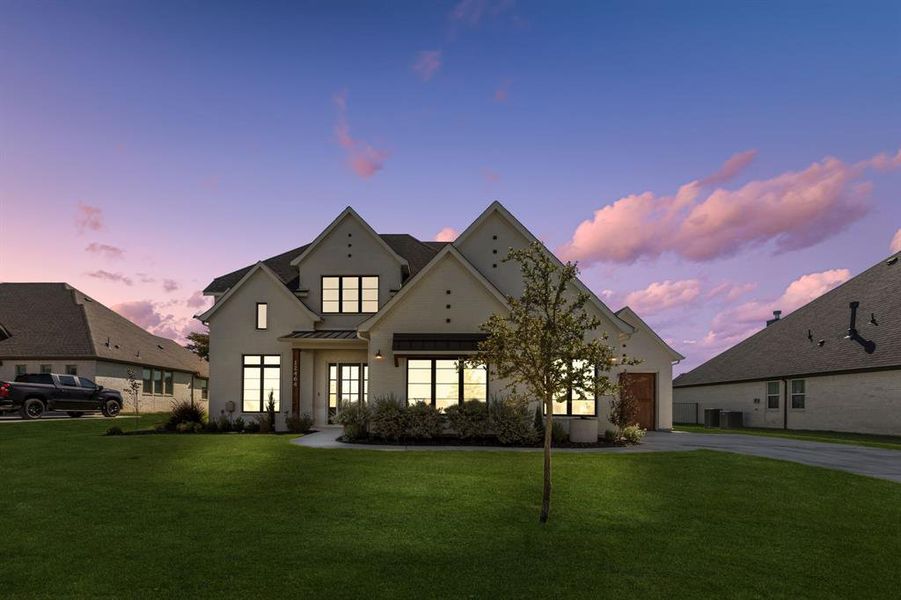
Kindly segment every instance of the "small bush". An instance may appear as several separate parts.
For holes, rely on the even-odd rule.
[[[218,421],[218,430],[223,433],[228,432],[232,430],[232,423],[226,415],[222,414]]]
[[[609,443],[615,443],[617,440],[617,431],[610,429],[606,429],[604,433],[604,440]]]
[[[274,392],[270,391],[267,404],[267,416],[268,424],[264,426],[261,421],[261,431],[265,433],[275,432],[276,428],[276,414],[274,396]]]
[[[203,423],[206,419],[206,413],[202,406],[185,401],[180,401],[173,404],[173,405],[166,423],[166,429],[169,431],[176,431],[179,424],[186,423]]]
[[[443,417],[439,411],[430,404],[418,402],[408,407],[407,411],[408,417],[407,421],[408,425],[407,434],[411,439],[430,439],[439,437],[443,430]]]
[[[629,425],[623,429],[623,438],[628,442],[632,444],[640,444],[646,434],[646,430],[642,429],[637,425]]]
[[[248,433],[256,433],[260,432],[260,421],[255,419],[246,422],[243,427],[243,430]]]
[[[299,415],[292,415],[286,418],[286,425],[289,431],[293,433],[300,433],[307,434],[312,428],[313,424],[313,420],[312,416],[306,413]]]
[[[380,396],[373,399],[371,409],[371,431],[377,435],[389,441],[399,441],[407,435],[408,408],[392,394]]]
[[[239,417],[235,418],[231,425],[231,429],[236,432],[241,432],[245,430],[246,422],[243,417],[239,416]]]
[[[268,413],[261,414],[263,415],[258,415],[255,419],[257,426],[256,432],[267,434],[274,431]]]
[[[341,411],[338,415],[337,420],[343,427],[345,441],[353,441],[365,438],[368,434],[371,412],[368,406],[363,402],[352,402],[343,407]]]
[[[185,422],[181,422],[176,425],[176,432],[181,433],[193,433],[195,430],[195,425],[200,425],[195,423]]]
[[[116,426],[110,426],[106,431],[106,435],[109,436],[123,435],[123,431],[120,427]]]
[[[533,443],[537,438],[532,416],[529,410],[527,401],[523,398],[516,396],[510,396],[502,399],[494,397],[489,406],[489,426],[501,444],[512,444],[521,445]]]
[[[488,430],[488,409],[486,404],[477,400],[469,400],[460,405],[453,405],[444,410],[450,426],[461,439],[470,439],[484,437]]]
[[[204,431],[208,433],[216,433],[219,431],[219,427],[216,421],[210,420],[204,425]]]
[[[559,421],[553,421],[552,426],[551,438],[554,445],[565,443],[569,440],[569,434],[563,426]]]
[[[202,433],[205,429],[205,425],[202,423],[194,423],[193,426],[193,432],[196,433]]]

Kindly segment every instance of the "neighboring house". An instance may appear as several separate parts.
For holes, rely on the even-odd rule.
[[[696,413],[703,422],[703,410],[709,408],[742,411],[745,426],[890,434],[901,435],[901,261],[897,253],[783,318],[777,312],[761,331],[696,368],[676,378],[674,385],[676,421],[694,421]]]
[[[216,279],[203,292],[216,298],[213,306],[198,318],[210,326],[211,414],[232,411],[233,416],[253,417],[263,411],[271,392],[282,424],[286,413],[310,413],[318,425],[332,422],[344,403],[391,394],[406,402],[423,401],[442,409],[468,399],[488,400],[493,394],[505,394],[503,382],[495,380],[484,367],[457,369],[457,359],[472,354],[483,335],[478,327],[494,313],[507,311],[506,296],[521,294],[522,281],[518,263],[502,261],[510,248],[524,248],[537,239],[501,205],[495,202],[452,243],[422,242],[407,234],[377,234],[352,208],[347,208],[311,243]],[[628,308],[615,314],[592,293],[588,308],[604,323],[595,336],[608,332],[618,357],[623,351],[643,359],[628,381],[642,405],[642,425],[652,429],[670,429],[672,362],[683,358],[669,347]],[[581,401],[567,398],[556,404],[561,417],[604,416],[610,411],[608,399]]]
[[[173,401],[188,400],[205,403],[207,397],[209,370],[207,362],[171,340],[153,335],[69,285],[64,283],[0,283],[0,380],[13,380],[18,374],[45,372],[76,374],[94,380],[98,385],[122,391],[127,411],[133,404],[127,390],[127,370],[133,369],[141,381],[142,393],[139,407],[142,412],[168,411]]]

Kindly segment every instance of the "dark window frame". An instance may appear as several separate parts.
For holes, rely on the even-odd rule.
[[[422,356],[409,356],[406,358],[405,373],[405,386],[404,390],[405,404],[411,406],[409,395],[409,383],[410,360],[428,360],[431,362],[430,367],[430,406],[435,407],[437,402],[436,393],[437,388],[436,373],[436,360],[455,360],[459,363],[458,368],[458,405],[462,405],[466,401],[464,393],[464,367],[467,356],[424,355]],[[487,403],[490,396],[490,370],[487,363],[484,366],[486,376],[485,379],[485,402]]]
[[[268,330],[268,316],[269,318],[268,302],[257,302],[255,310],[255,326],[256,330],[260,331],[264,330]],[[260,309],[261,305],[265,307],[265,322],[261,328],[260,324]]]
[[[765,383],[766,387],[766,408],[769,410],[777,410],[780,408],[781,396],[781,390],[778,389],[781,387],[781,382],[777,380],[775,381],[768,381]],[[769,390],[769,385],[773,383],[777,384],[777,394],[771,394]],[[775,398],[775,405],[771,405],[770,399]]]
[[[799,379],[791,379],[789,382],[789,392],[791,404],[791,408],[794,410],[805,410],[806,406],[806,379],[801,378]],[[802,392],[794,392],[794,382],[801,382],[803,390]],[[796,397],[800,397],[800,406],[796,405]]]
[[[259,413],[265,413],[268,400],[265,394],[265,387],[261,384],[265,379],[265,369],[277,369],[279,376],[279,389],[278,398],[274,398],[276,401],[276,413],[281,407],[280,398],[282,390],[281,377],[282,356],[279,354],[242,354],[241,367],[241,412],[254,414]],[[244,403],[244,392],[245,368],[259,368],[261,385],[260,388],[260,410],[256,411],[246,409]],[[279,365],[265,365],[265,357],[279,357]],[[251,364],[247,366],[246,357],[256,357],[260,358],[260,365]]]
[[[320,276],[320,310],[321,314],[332,314],[336,315],[343,314],[348,315],[371,314],[377,313],[379,309],[380,285],[380,276],[376,274],[350,275],[340,275],[331,274]],[[357,301],[357,311],[343,311],[344,305],[343,293],[344,289],[344,278],[353,278],[357,279],[359,293]],[[338,278],[338,311],[326,311],[324,307],[324,278]],[[376,310],[371,312],[362,310],[363,304],[363,295],[362,278],[376,278],[376,285],[375,289],[377,293],[376,302]]]
[[[65,374],[67,375],[78,376],[78,369],[76,364],[68,364],[66,365],[65,366]]]
[[[598,393],[597,382],[600,372],[598,365],[594,365],[594,371],[595,387],[593,399],[581,398],[574,398],[573,387],[569,386],[566,393],[566,413],[553,412],[553,416],[566,417],[587,417],[589,418],[598,416]],[[593,411],[589,414],[573,414],[572,409],[572,404],[573,400],[585,402],[586,401],[593,401]],[[543,400],[541,403],[542,411],[542,415],[547,415]],[[554,404],[561,402],[563,398],[555,398],[553,401]]]
[[[326,380],[327,384],[326,397],[327,417],[330,424],[337,414],[338,404],[342,395],[342,386],[343,382],[342,367],[359,367],[359,374],[357,394],[360,401],[364,403],[368,401],[367,395],[368,391],[368,363],[362,362],[331,362],[327,364],[327,375]],[[332,367],[336,367],[336,393],[335,391],[336,398],[335,415],[332,414],[330,385],[332,381],[331,374]]]

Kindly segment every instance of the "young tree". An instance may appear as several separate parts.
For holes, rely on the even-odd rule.
[[[137,380],[137,373],[133,368],[128,368],[126,374],[127,379],[126,392],[132,398],[135,415],[135,429],[138,429],[139,417],[139,409],[140,391],[143,384]]]
[[[185,345],[185,348],[196,354],[201,358],[208,361],[209,359],[209,332],[192,332],[186,336],[189,342],[189,343]]]
[[[546,522],[549,516],[551,492],[551,447],[553,424],[553,401],[572,388],[574,397],[598,397],[613,393],[617,386],[608,374],[616,360],[606,334],[592,335],[601,325],[601,320],[585,311],[589,296],[572,286],[579,272],[575,263],[561,264],[537,241],[524,249],[510,251],[504,260],[519,262],[525,288],[519,298],[509,297],[510,313],[493,315],[481,327],[488,335],[471,361],[491,365],[497,377],[508,380],[508,386],[517,389],[523,388],[539,400],[544,409],[544,478],[540,522]]]

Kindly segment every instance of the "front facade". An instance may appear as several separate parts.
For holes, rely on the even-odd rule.
[[[901,255],[897,253],[782,319],[778,314],[758,333],[674,380],[674,421],[679,422],[703,422],[705,408],[742,412],[744,426],[755,427],[901,435],[901,319]]]
[[[0,381],[10,381],[25,373],[46,373],[73,374],[93,380],[96,384],[122,392],[126,411],[133,410],[133,399],[127,390],[129,370],[140,383],[139,408],[140,412],[167,412],[174,402],[189,401],[205,406],[208,399],[208,364],[172,340],[152,335],[78,290],[64,283],[0,283]]]
[[[211,309],[198,317],[210,326],[211,413],[252,418],[264,410],[271,394],[281,422],[290,413],[310,413],[318,426],[332,422],[344,403],[391,394],[405,402],[428,402],[440,409],[467,399],[483,400],[508,394],[505,383],[494,378],[489,368],[458,368],[458,359],[472,353],[482,337],[480,326],[493,314],[507,310],[506,297],[519,295],[522,285],[518,264],[502,262],[509,248],[523,248],[536,239],[503,206],[494,202],[454,243],[422,242],[408,235],[378,235],[353,209],[347,208],[312,243],[214,280],[204,292],[216,299]],[[604,322],[597,335],[607,332],[617,351],[642,358],[641,366],[630,368],[629,381],[642,396],[644,426],[654,429],[670,429],[672,362],[681,358],[629,309],[614,313],[593,295],[590,307]],[[557,403],[557,414],[563,418],[596,417],[604,421],[609,410],[608,399],[581,400],[565,398]]]

